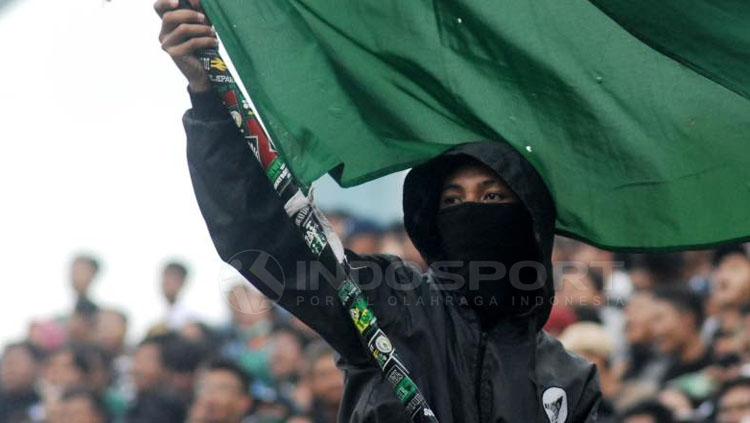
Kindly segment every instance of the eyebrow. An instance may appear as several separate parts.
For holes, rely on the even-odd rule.
[[[480,184],[480,186],[485,187],[495,185],[500,185],[500,181],[496,179],[489,179],[482,181]]]
[[[495,185],[501,186],[500,181],[496,179],[487,179],[479,183],[482,188],[486,188]],[[463,191],[464,188],[461,185],[453,183],[450,183],[445,185],[442,189],[443,191],[452,190],[456,190]]]
[[[442,189],[443,191],[450,190],[463,190],[463,187],[457,184],[446,184]]]

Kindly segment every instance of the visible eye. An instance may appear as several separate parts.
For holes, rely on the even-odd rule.
[[[502,194],[498,193],[486,193],[483,198],[484,201],[491,202],[501,202],[504,198]]]
[[[441,202],[442,207],[443,206],[449,206],[458,204],[461,201],[459,197],[455,196],[450,196],[448,197],[444,197]]]

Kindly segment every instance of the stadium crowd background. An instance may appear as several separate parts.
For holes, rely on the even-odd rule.
[[[335,353],[310,329],[281,309],[267,304],[261,294],[242,281],[227,290],[226,304],[232,317],[222,325],[209,326],[181,303],[180,294],[187,283],[202,283],[190,278],[189,263],[167,262],[161,270],[161,290],[167,311],[136,344],[128,343],[129,311],[101,307],[90,295],[102,258],[80,254],[72,259],[68,277],[75,306],[67,315],[49,316],[39,309],[39,318],[29,323],[25,338],[4,345],[0,362],[0,422],[274,422],[311,423],[334,422],[345,380],[335,365]],[[745,245],[731,245],[712,250],[654,254],[614,254],[566,238],[557,238],[553,259],[556,273],[557,299],[546,329],[560,339],[566,347],[597,365],[604,397],[599,421],[636,423],[701,422],[750,422],[750,259]],[[329,218],[349,249],[361,254],[392,253],[426,268],[398,222],[387,228],[343,212],[330,212]]]

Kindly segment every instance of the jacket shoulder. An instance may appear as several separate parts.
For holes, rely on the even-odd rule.
[[[544,362],[554,363],[555,367],[562,366],[571,374],[580,373],[586,374],[594,368],[594,365],[588,362],[583,358],[578,355],[566,350],[560,342],[542,329],[537,336],[537,360],[543,359]]]
[[[405,261],[396,255],[382,254],[360,255],[350,250],[346,250],[346,255],[355,277],[361,284],[368,285],[368,282],[381,282],[379,283],[372,283],[380,290],[398,290],[405,286],[416,287],[422,284],[425,280],[425,276],[415,264]]]

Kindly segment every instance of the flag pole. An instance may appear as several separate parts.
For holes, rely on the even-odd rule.
[[[418,423],[437,423],[438,421],[426,400],[398,355],[390,339],[378,325],[378,321],[361,290],[351,275],[351,267],[347,261],[338,236],[332,231],[324,216],[314,207],[274,145],[216,48],[200,50],[197,55],[208,75],[212,88],[221,99],[238,128],[284,204],[286,212],[297,228],[311,252],[332,274],[345,276],[337,279],[337,291],[340,302],[348,312],[352,323],[361,340],[370,352],[370,358],[376,362],[384,377],[392,384],[396,396],[413,422]],[[179,0],[182,8],[192,8],[188,0]]]

